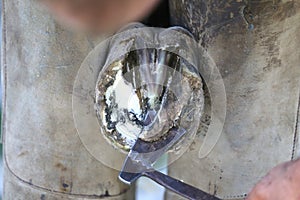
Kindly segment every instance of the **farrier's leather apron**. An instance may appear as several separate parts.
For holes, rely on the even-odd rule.
[[[73,123],[71,103],[72,85],[78,69],[85,56],[93,47],[93,43],[84,38],[63,30],[30,0],[16,1],[4,1],[3,79],[4,85],[4,132],[6,167],[5,199],[28,199],[63,198],[68,199],[109,197],[116,199],[126,197],[127,188],[116,181],[117,172],[107,168],[91,157],[81,144]],[[249,24],[249,30],[238,11],[221,13],[230,17],[238,15],[238,19],[222,24],[210,38],[204,38],[200,43],[207,43],[207,50],[218,66],[223,77],[227,96],[227,115],[223,132],[218,142],[212,151],[199,151],[202,140],[201,134],[187,153],[170,167],[170,175],[176,177],[223,198],[242,198],[265,173],[279,163],[296,158],[298,147],[299,122],[300,48],[300,22],[299,3],[290,1],[275,4],[265,3],[253,8],[253,24]],[[194,33],[199,33],[201,29],[199,22],[203,22],[199,16],[200,0],[179,1],[170,1],[173,21],[190,29]],[[172,193],[168,193],[168,199],[177,199]],[[267,9],[275,9],[272,13]]]
[[[117,179],[118,171],[109,168],[92,157],[81,143],[73,122],[72,105],[72,99],[73,83],[78,70],[83,60],[93,48],[95,43],[82,36],[65,30],[54,22],[53,18],[48,15],[46,11],[37,6],[37,1],[31,0],[3,0],[4,29],[2,74],[4,91],[3,122],[5,161],[5,170],[4,199],[10,200],[17,199],[106,199],[133,199],[134,192],[130,190]]]
[[[210,151],[202,151],[199,156],[199,150],[202,143],[201,132],[195,143],[184,156],[169,168],[170,175],[179,178],[204,190],[213,193],[222,198],[227,199],[242,198],[249,192],[256,182],[264,176],[271,168],[280,163],[296,158],[299,147],[298,142],[299,132],[300,60],[300,1],[247,1],[248,5],[243,1],[229,1],[175,0],[170,2],[172,20],[173,24],[180,25],[186,27],[198,37],[199,43],[206,48],[218,67],[223,77],[227,97],[226,118],[222,135],[214,149]],[[169,199],[177,199],[173,194],[168,193]]]

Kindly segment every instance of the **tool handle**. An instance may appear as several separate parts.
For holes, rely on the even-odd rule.
[[[220,200],[220,199],[207,193],[196,188],[183,182],[173,178],[169,176],[154,170],[152,171],[147,171],[143,173],[143,176],[147,177],[168,189],[184,197],[191,200]]]

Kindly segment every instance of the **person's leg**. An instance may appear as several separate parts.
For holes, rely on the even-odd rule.
[[[77,71],[84,59],[93,47],[87,38],[79,34],[74,34],[58,25],[44,10],[39,8],[34,0],[5,0],[3,10],[4,14],[3,53],[3,62],[2,66],[4,90],[3,95],[3,128],[5,171],[4,199],[8,200],[23,199],[29,200],[34,199],[117,199],[134,199],[134,192],[118,180],[118,171],[110,168],[93,158],[82,144],[75,128],[72,111],[72,99],[73,85]]]
[[[218,67],[224,81],[227,98],[226,108],[227,112],[223,131],[221,137],[211,152],[199,153],[204,134],[210,135],[204,131],[210,125],[204,121],[192,148],[169,168],[169,174],[223,198],[233,198],[237,196],[244,197],[267,172],[280,163],[296,158],[295,152],[299,151],[298,139],[300,131],[299,126],[299,105],[300,73],[300,47],[300,7],[298,1],[240,1],[170,0],[171,20],[173,25],[178,25],[188,28],[199,40],[199,44],[205,47]],[[168,193],[168,199],[175,199]],[[272,192],[280,192],[276,189]]]

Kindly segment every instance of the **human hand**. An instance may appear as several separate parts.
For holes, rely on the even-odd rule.
[[[272,169],[253,189],[246,200],[300,200],[300,160],[296,160],[282,164]]]

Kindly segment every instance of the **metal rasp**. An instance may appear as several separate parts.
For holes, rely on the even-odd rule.
[[[186,131],[182,128],[176,129],[172,128],[167,136],[155,142],[146,142],[142,140],[138,139],[133,147],[129,153],[124,163],[122,170],[119,175],[119,179],[126,184],[130,184],[138,179],[139,177],[144,176],[149,178],[168,189],[188,199],[195,200],[218,200],[218,198],[198,189],[179,180],[173,178],[158,171],[153,168],[153,165],[157,160],[160,157],[166,152],[184,135]]]

